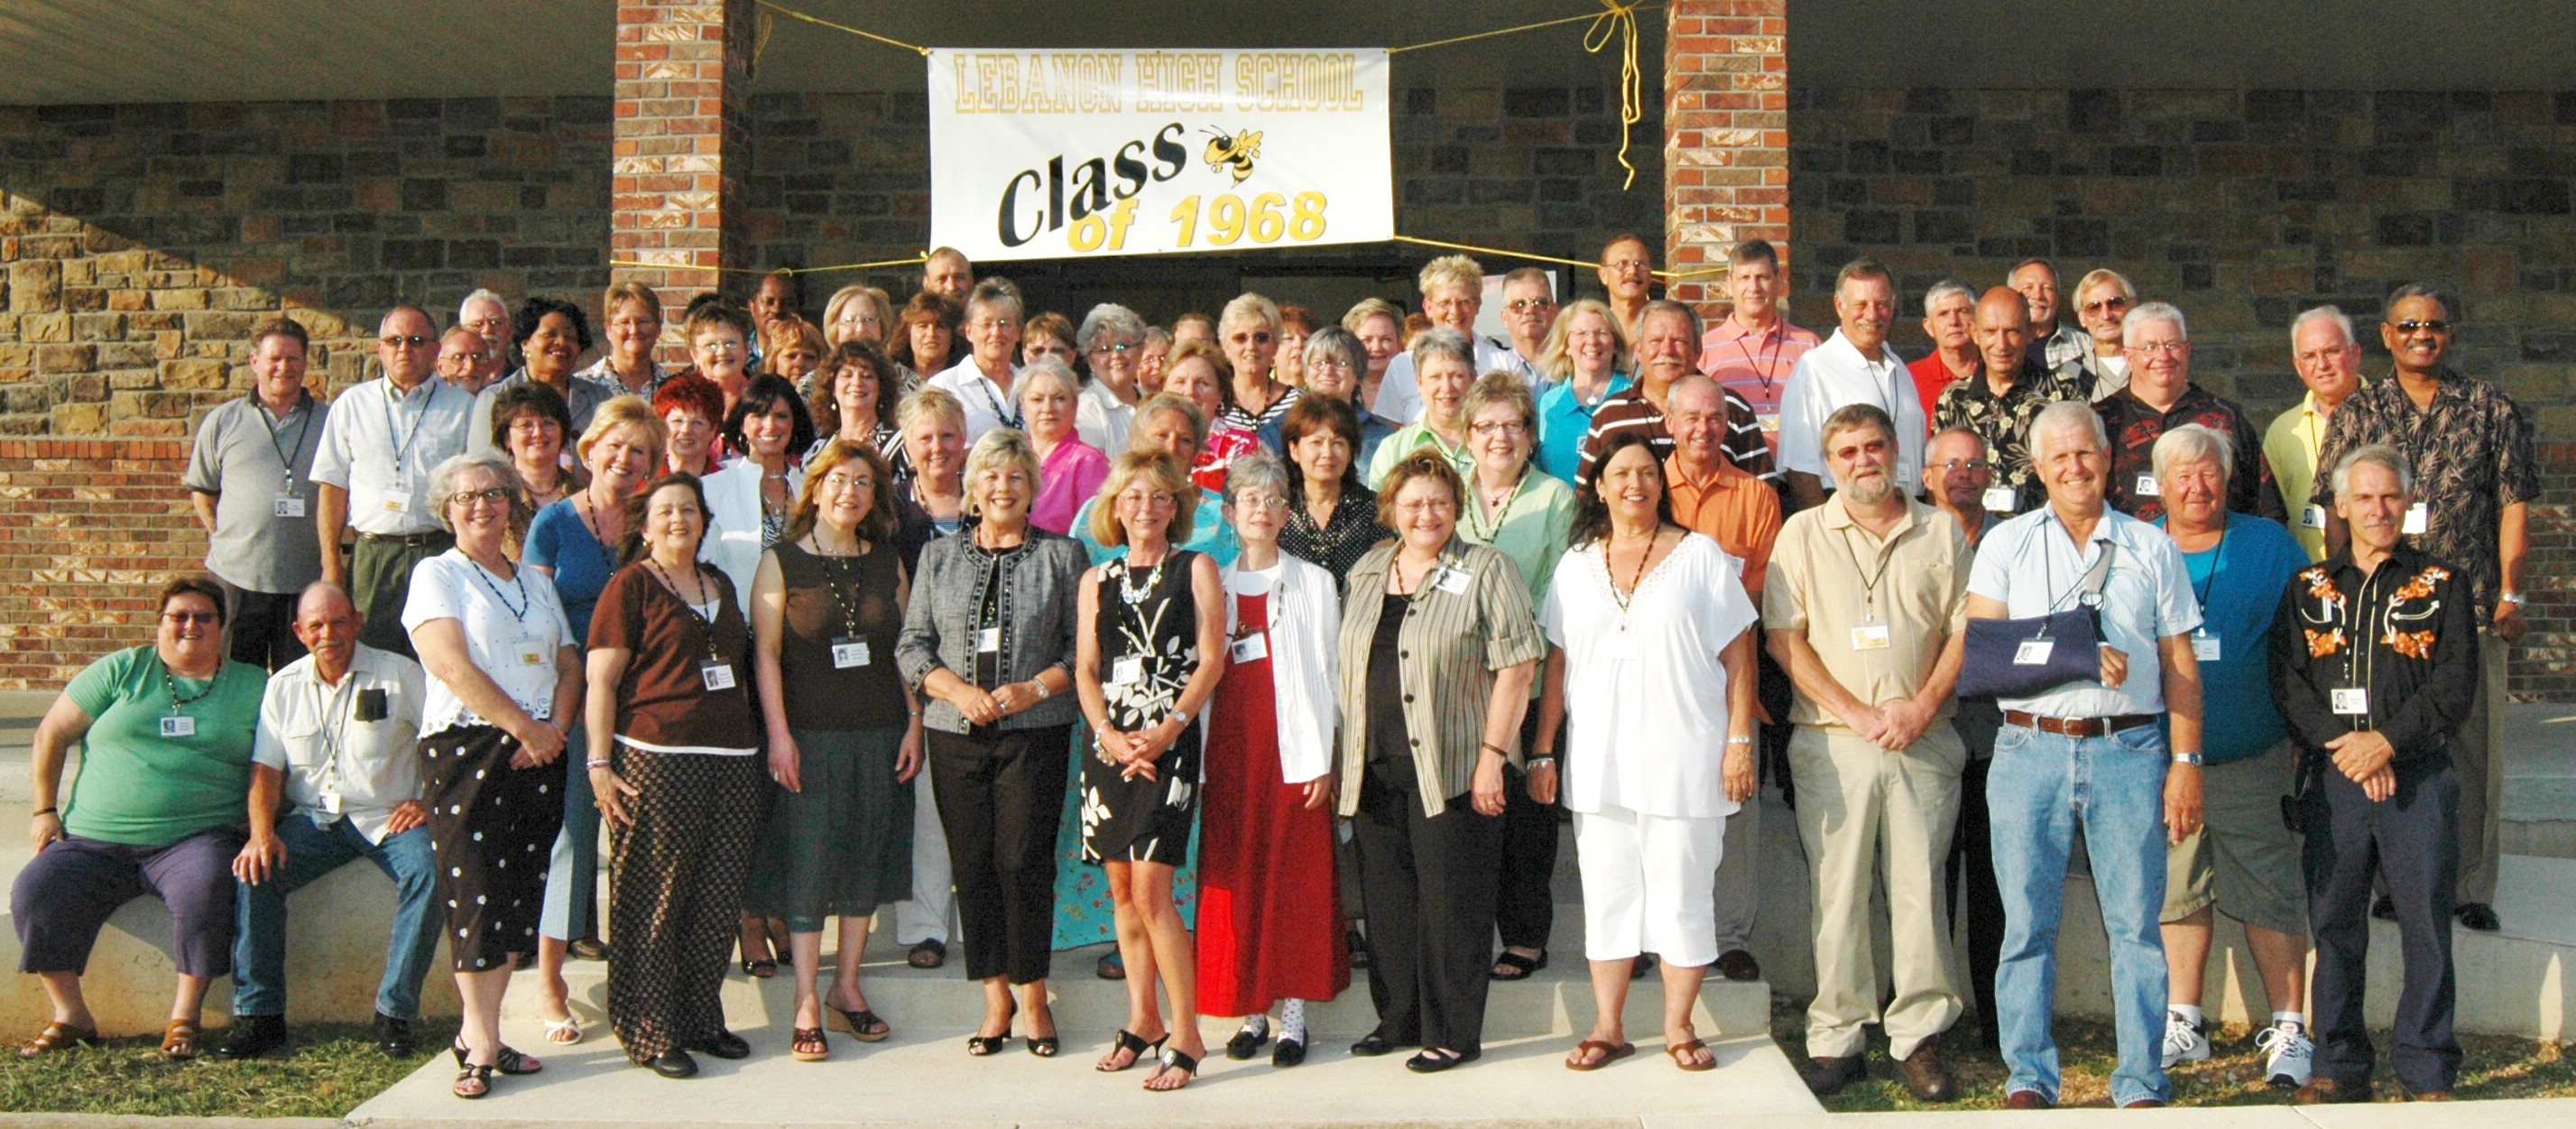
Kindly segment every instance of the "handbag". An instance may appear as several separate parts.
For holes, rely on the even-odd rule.
[[[2088,571],[2081,586],[2080,607],[2037,617],[1969,620],[1956,695],[1965,698],[2029,698],[2071,683],[2099,680],[2101,672],[2099,647],[2102,640],[2098,607],[2117,543],[2106,542],[2101,559]]]

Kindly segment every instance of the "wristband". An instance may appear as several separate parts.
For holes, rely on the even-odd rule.
[[[1046,685],[1041,678],[1033,678],[1029,680],[1035,689],[1038,700],[1043,701],[1051,697],[1051,691]]]
[[[613,768],[613,762],[608,759],[590,759],[585,762],[587,769]]]
[[[49,806],[35,811],[31,813],[31,818],[37,816],[58,815],[58,807]]]
[[[1481,749],[1492,752],[1507,759],[1510,754],[1506,749],[1489,741],[1484,741],[1480,743]]]
[[[1553,769],[1556,765],[1557,759],[1553,754],[1529,757],[1525,759],[1524,770],[1529,772],[1543,767]]]
[[[1755,744],[1755,739],[1751,736],[1729,736],[1725,742],[1727,746],[1750,745]]]

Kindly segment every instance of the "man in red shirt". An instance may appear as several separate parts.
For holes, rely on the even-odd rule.
[[[1776,465],[1782,396],[1801,356],[1823,341],[1816,333],[1787,323],[1780,303],[1786,288],[1775,247],[1757,238],[1737,244],[1730,252],[1727,286],[1732,303],[1731,314],[1703,334],[1697,369],[1743,400],[1753,409],[1762,437]],[[1778,486],[1778,470],[1762,475]],[[1730,448],[1742,446],[1749,435],[1730,442]]]
[[[1924,409],[1928,429],[1941,393],[1955,381],[1973,378],[1982,373],[1979,348],[1973,330],[1976,296],[1966,285],[1954,279],[1945,279],[1926,291],[1923,329],[1936,348],[1907,366]]]

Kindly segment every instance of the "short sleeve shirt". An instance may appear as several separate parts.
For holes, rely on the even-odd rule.
[[[927,379],[926,386],[939,388],[958,398],[963,411],[967,442],[970,446],[986,432],[998,427],[1021,427],[1022,418],[1012,391],[1000,387],[978,367],[973,356],[969,353],[948,369]],[[1014,386],[1019,369],[1013,368]]]
[[[1545,386],[1537,399],[1538,433],[1535,461],[1544,472],[1570,484],[1575,481],[1585,440],[1591,427],[1595,411],[1610,398],[1631,387],[1633,382],[1628,376],[1614,373],[1606,384],[1602,398],[1587,405],[1577,395],[1571,380],[1555,381]]]
[[[1963,631],[1971,557],[1963,531],[1946,513],[1906,498],[1906,513],[1883,539],[1853,521],[1839,494],[1822,505],[1792,516],[1783,528],[1773,558],[1773,579],[1763,592],[1764,628],[1801,633],[1835,682],[1867,704],[1878,707],[1919,693],[1950,636]],[[1802,692],[1794,698],[1789,721],[1846,734],[1854,732]],[[1949,716],[1956,702],[1945,699],[1938,715]]]
[[[1867,403],[1882,409],[1896,425],[1898,452],[1895,481],[1907,484],[1921,482],[1924,445],[1929,432],[1924,408],[1918,401],[1911,375],[1892,345],[1881,344],[1879,360],[1870,361],[1839,330],[1823,344],[1805,354],[1794,368],[1782,403],[1779,430],[1779,462],[1783,469],[1828,478],[1823,455],[1822,432],[1826,419],[1835,411],[1853,403]]]
[[[2230,513],[2221,540],[2206,550],[2183,554],[2195,598],[2204,618],[2194,637],[2203,694],[2204,717],[2227,722],[2205,726],[2203,752],[2208,763],[2225,763],[2259,756],[2287,735],[2287,727],[2273,700],[2269,634],[2284,591],[2308,562],[2305,552],[2279,523],[2247,513]]]
[[[1730,316],[1704,332],[1697,366],[1700,372],[1743,399],[1754,413],[1753,424],[1769,452],[1777,459],[1783,403],[1791,376],[1802,357],[1823,342],[1817,334],[1776,317],[1764,332],[1748,331]]]
[[[2427,507],[2427,531],[2408,540],[2426,553],[2463,570],[2470,581],[2478,622],[2490,621],[2501,583],[2500,514],[2503,506],[2536,501],[2540,493],[2529,421],[2512,398],[2495,385],[2443,369],[2430,407],[2418,409],[2396,376],[2364,385],[2336,408],[2317,465],[2331,468],[2346,452],[2371,443],[2390,444],[2406,455],[2414,471],[2417,495]],[[2331,506],[2331,475],[2319,475],[2311,489],[2312,500]]]
[[[557,680],[556,659],[559,648],[581,644],[572,634],[552,583],[521,566],[509,580],[500,578],[466,556],[460,548],[420,561],[414,570],[401,620],[406,631],[416,632],[421,625],[441,619],[459,620],[470,661],[532,718],[550,720]],[[430,681],[420,728],[425,737],[452,728],[496,724],[472,711],[443,682]],[[568,728],[574,719],[558,719]]]
[[[356,385],[339,394],[326,421],[312,471],[313,480],[348,491],[349,524],[361,533],[401,536],[433,532],[441,528],[430,508],[430,473],[447,458],[466,452],[473,397],[433,376],[405,394],[383,378]]]
[[[153,645],[144,645],[111,653],[91,663],[70,681],[63,693],[93,721],[84,738],[80,773],[60,805],[65,832],[90,840],[158,848],[211,828],[243,825],[259,706],[268,675],[253,665],[226,660],[213,679],[164,679],[166,669]],[[172,717],[187,717],[190,735],[163,736],[163,720]]]
[[[1675,455],[1664,460],[1664,473],[1675,521],[1683,527],[1710,537],[1739,561],[1744,587],[1758,599],[1765,586],[1768,566],[1783,521],[1777,491],[1770,485],[1729,464],[1720,463],[1717,473],[1703,480],[1693,479]]]
[[[2098,682],[2076,682],[2034,697],[2000,699],[2001,708],[2063,719],[2164,713],[2159,645],[2163,638],[2190,634],[2202,619],[2181,554],[2164,531],[2106,507],[2080,552],[2052,508],[2043,508],[1991,527],[1980,542],[1971,571],[1969,592],[2003,602],[2010,618],[2033,618],[2080,607],[2084,578],[2106,551],[2112,553],[2099,608],[2105,642],[2126,654],[2128,673],[2121,686],[2113,689]]]
[[[637,561],[617,573],[602,592],[588,642],[593,649],[623,649],[631,654],[616,691],[618,741],[649,752],[749,756],[757,751],[758,740],[752,718],[749,633],[739,603],[721,571],[702,564],[698,578],[711,598],[712,615],[686,604],[657,578],[649,561]],[[730,686],[710,686],[703,666],[712,660],[730,672]]]
[[[2260,436],[2237,406],[2193,384],[2163,413],[2143,403],[2130,387],[2096,404],[2110,442],[2111,475],[2104,494],[2112,506],[2143,521],[2154,522],[2163,516],[2160,487],[2155,482],[2152,453],[2155,442],[2170,430],[2190,424],[2200,424],[2230,438],[2234,465],[2229,469],[2227,506],[2232,511],[2279,518],[2283,507],[2262,452]]]
[[[345,817],[369,843],[381,843],[395,806],[420,798],[418,732],[426,695],[426,677],[421,667],[408,657],[362,645],[355,647],[348,669],[337,687],[323,681],[310,654],[286,666],[269,679],[262,704],[254,760],[283,774],[284,794],[294,811],[325,827]]]
[[[1569,541],[1576,501],[1572,488],[1532,467],[1527,469],[1504,506],[1490,515],[1483,511],[1482,501],[1472,498],[1461,509],[1456,531],[1467,540],[1499,549],[1513,560],[1527,586],[1533,608],[1543,596]],[[1468,478],[1470,494],[1477,493],[1471,471]]]
[[[1957,381],[1943,391],[1935,406],[1933,424],[1936,431],[1960,426],[1978,434],[1989,449],[1995,484],[2012,488],[2016,495],[2015,513],[2039,505],[2045,493],[2038,483],[2029,442],[2030,430],[2038,415],[2050,404],[2066,400],[2085,401],[2087,392],[2081,383],[2040,366],[2034,358],[2026,358],[2011,388],[1998,397],[1986,377]]]
[[[2265,431],[2263,451],[2287,513],[2289,530],[2304,549],[2312,564],[2325,558],[2325,506],[2309,501],[2317,475],[2319,450],[2331,421],[2330,413],[2318,411],[2314,394],[2310,392],[2295,406],[2276,417]]]
[[[592,611],[600,592],[616,569],[615,551],[601,544],[583,519],[574,498],[566,498],[550,504],[538,512],[527,533],[523,559],[527,565],[550,570],[552,584],[574,639],[587,639]]]
[[[212,573],[238,588],[267,593],[295,593],[321,576],[315,518],[319,510],[312,472],[329,414],[328,405],[308,393],[282,416],[273,416],[254,394],[210,410],[198,428],[184,484],[190,491],[215,496],[215,532],[210,536],[206,565]]]

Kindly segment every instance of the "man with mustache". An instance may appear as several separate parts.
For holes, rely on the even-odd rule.
[[[2031,334],[2025,300],[2007,287],[1993,287],[1974,304],[1972,331],[1981,357],[1981,375],[1954,382],[1942,392],[1933,410],[1937,428],[1970,430],[1984,440],[1992,477],[1977,504],[1998,521],[2038,505],[2045,492],[2039,485],[2029,443],[2032,422],[2050,403],[2084,399],[2082,382],[2047,368],[2030,348]]]
[[[1779,461],[1785,473],[1788,508],[1793,512],[1812,508],[1824,501],[1823,480],[1826,470],[1820,445],[1822,427],[1831,413],[1852,403],[1871,403],[1896,425],[1896,480],[1909,485],[1920,479],[1924,441],[1931,432],[1908,369],[1886,339],[1895,319],[1897,296],[1891,271],[1875,258],[1861,258],[1845,265],[1837,275],[1833,302],[1841,325],[1829,340],[1799,358],[1781,398]]]
[[[2031,325],[2033,349],[2051,371],[2063,371],[2069,364],[2079,364],[2083,356],[2094,348],[2090,335],[2077,326],[2066,322],[2059,289],[2059,276],[2050,262],[2042,258],[2029,258],[2016,265],[2006,277],[2010,287],[2023,297]]]
[[[2404,531],[2416,484],[2403,452],[2371,443],[2341,456],[2326,484],[2350,541],[2324,563],[2299,572],[2285,589],[2269,635],[2275,698],[2303,752],[2295,810],[2303,827],[2307,908],[2317,950],[2312,991],[2317,1048],[2313,1077],[2293,1098],[2298,1105],[2369,1101],[2375,1052],[2365,1026],[2364,989],[2370,927],[2366,909],[2374,876],[2384,877],[2394,900],[2405,965],[2389,1056],[2400,1082],[2414,1100],[2449,1100],[2463,1055],[2453,1031],[2455,989],[2450,927],[2464,787],[2447,734],[2470,716],[2480,695],[2480,615],[2467,595],[2475,575],[2420,549]]]
[[[2455,301],[2429,286],[2410,283],[2390,296],[2380,333],[2393,361],[2393,376],[2353,392],[2335,412],[2317,466],[2337,466],[2344,453],[2372,443],[2392,446],[2406,459],[2416,484],[2401,530],[2434,557],[2453,563],[2465,578],[2480,626],[2480,692],[2476,707],[2452,735],[2451,759],[2460,779],[2458,918],[2468,928],[2491,932],[2501,926],[2493,907],[2500,841],[2497,823],[2505,764],[2499,720],[2507,687],[2507,646],[2525,634],[2524,583],[2529,544],[2528,510],[2539,494],[2530,423],[2514,400],[2495,384],[2468,377],[2445,363],[2457,329]],[[2343,534],[2330,519],[2326,538],[2329,552],[2343,547]],[[2330,483],[2318,482],[2310,501],[2331,504]]]
[[[1797,687],[1787,759],[1803,802],[1796,811],[1815,896],[1811,921],[1819,988],[1808,1013],[1806,1085],[1822,1096],[1867,1077],[1865,1024],[1881,1023],[1907,1089],[1923,1101],[1947,1101],[1955,1092],[1939,1057],[1938,1037],[1963,1014],[1962,1000],[1948,973],[1948,920],[1940,896],[1941,874],[1957,818],[1966,749],[1948,721],[1962,658],[1970,555],[1958,523],[1910,496],[1894,472],[1897,427],[1880,408],[1865,403],[1843,406],[1823,423],[1821,445],[1838,490],[1829,501],[1790,517],[1777,544],[1763,605],[1768,647]],[[1893,1002],[1882,1010],[1869,928],[1873,872],[1884,874],[1891,931]]]
[[[1605,398],[1594,412],[1574,481],[1578,488],[1590,481],[1599,460],[1598,452],[1608,436],[1625,429],[1642,429],[1648,434],[1655,455],[1668,457],[1674,450],[1674,439],[1667,426],[1671,390],[1693,371],[1692,364],[1699,350],[1701,325],[1697,313],[1687,305],[1665,299],[1649,302],[1639,316],[1638,383]],[[1768,476],[1774,466],[1752,408],[1740,396],[1726,391],[1725,451],[1730,462],[1758,478]]]

